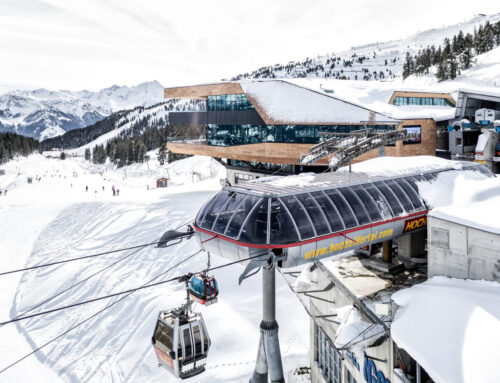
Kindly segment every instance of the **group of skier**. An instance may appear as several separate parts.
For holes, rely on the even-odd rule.
[[[113,196],[119,196],[120,191],[119,189],[115,189],[115,187],[113,184],[112,189]],[[87,193],[89,188],[88,185],[86,185],[85,190]],[[102,189],[103,193],[105,191],[105,187],[103,186],[102,185]],[[96,192],[97,194],[97,191]]]

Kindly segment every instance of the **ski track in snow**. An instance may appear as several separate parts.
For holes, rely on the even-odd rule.
[[[36,208],[38,198],[51,207],[62,193],[67,193],[70,181],[79,192],[59,204],[59,208],[31,243],[23,244],[31,249],[25,260],[24,265],[46,263],[151,242],[157,239],[167,230],[176,227],[194,217],[200,208],[217,191],[220,172],[196,184],[189,184],[189,171],[193,166],[211,168],[213,160],[201,157],[169,165],[171,174],[178,178],[177,185],[163,190],[157,189],[146,192],[145,182],[151,184],[153,180],[143,177],[122,179],[122,171],[108,170],[104,177],[110,181],[105,184],[108,191],[111,183],[121,189],[120,198],[109,197],[107,192],[101,194],[98,186],[105,181],[92,166],[80,160],[47,160],[38,155],[37,161],[21,160],[8,166],[22,174],[16,177],[8,170],[10,194],[0,203],[0,214],[10,213],[14,216],[21,203]],[[158,365],[151,343],[151,337],[159,310],[176,306],[184,301],[185,291],[181,284],[171,283],[136,292],[11,369],[0,378],[1,383],[28,377],[37,381],[54,381],[54,372],[62,382],[177,382],[175,378]],[[203,313],[212,341],[206,372],[189,380],[192,382],[247,382],[253,371],[257,349],[261,316],[261,276],[252,277],[239,286],[237,280],[243,268],[236,265],[215,272],[221,290],[219,303],[206,308],[197,304],[195,308]],[[161,249],[150,246],[139,251],[94,277],[48,302],[32,312],[42,311],[140,286],[199,249],[198,244],[192,239],[175,246]],[[0,302],[7,309],[3,315],[12,318],[136,250],[132,250],[22,273],[12,292],[12,302]],[[0,331],[16,331],[17,336],[10,334],[13,344],[3,347],[12,352],[0,357],[0,369],[120,298],[113,298],[11,324]],[[284,281],[277,277],[277,310],[285,376],[297,367],[309,365],[309,321],[307,315]],[[185,272],[202,270],[206,265],[206,256],[201,253],[161,278],[166,279]],[[46,177],[42,182],[29,185],[22,180],[27,173],[41,173],[48,169],[62,177]],[[0,257],[0,269],[5,270],[21,267],[20,260],[5,261]],[[30,222],[13,220],[12,225],[29,230]],[[219,265],[229,261],[212,255],[211,265]],[[19,347],[15,343],[22,334],[30,347]],[[79,172],[78,179],[70,178],[74,168]],[[9,239],[0,239],[0,246],[9,245]],[[83,192],[85,183],[90,185],[89,193]],[[49,372],[36,376],[41,367]],[[24,370],[29,364],[32,370],[30,374]],[[93,189],[99,190],[94,197]]]

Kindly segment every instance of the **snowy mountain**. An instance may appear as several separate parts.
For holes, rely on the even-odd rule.
[[[65,90],[51,91],[43,89],[31,90],[14,90],[0,95],[0,131],[6,131],[13,132],[43,140],[63,134],[68,131],[85,127],[93,124],[114,112],[125,109],[130,109],[140,106],[148,107],[163,101],[163,86],[156,81],[144,83],[131,87],[117,85],[95,92],[85,90],[81,91],[69,91]]]
[[[160,128],[165,127],[168,121],[168,113],[171,111],[202,110],[205,106],[205,104],[196,100],[177,100],[169,99],[151,106],[146,107],[140,106],[133,109],[115,112],[104,118],[96,123],[81,129],[72,130],[56,137],[50,138],[42,142],[41,146],[43,150],[60,149],[76,149],[72,152],[82,156],[86,148],[92,149],[96,145],[106,145],[107,142],[116,137],[131,137],[142,133],[147,129],[154,127]]]
[[[441,46],[445,38],[450,38],[461,31],[465,34],[472,33],[482,24],[488,21],[493,24],[500,21],[500,14],[493,15],[478,15],[462,23],[424,31],[403,39],[380,43],[375,43],[354,47],[349,50],[338,53],[333,53],[303,60],[293,61],[286,64],[276,64],[260,68],[250,73],[241,74],[231,77],[231,81],[249,78],[325,78],[355,80],[390,80],[402,77],[404,60],[407,52],[414,56],[420,50],[430,45]]]

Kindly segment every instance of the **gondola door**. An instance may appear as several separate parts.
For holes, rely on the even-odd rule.
[[[207,333],[202,320],[196,320],[179,327],[179,345],[180,349],[178,355],[179,359],[179,370],[181,378],[197,375],[205,370],[206,359],[210,343]]]

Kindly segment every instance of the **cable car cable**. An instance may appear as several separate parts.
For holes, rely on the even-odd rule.
[[[156,241],[140,245],[103,252],[69,259],[43,264],[31,266],[25,268],[7,271],[5,272],[0,272],[0,276],[22,272],[40,268],[52,266],[65,263],[96,257],[129,250],[138,249],[149,246],[153,245],[158,244],[163,241]],[[185,237],[179,237],[184,239]]]
[[[135,289],[119,299],[111,303],[95,313],[70,328],[54,338],[45,343],[29,353],[18,359],[6,367],[0,370],[0,374],[4,372],[40,350],[54,342],[78,327],[92,319],[109,308],[110,308],[130,295],[135,291],[139,289]],[[188,257],[183,259],[175,265],[171,267],[167,270],[156,276],[145,284],[146,285],[167,273],[180,265],[196,255],[204,249],[200,249],[200,250]]]
[[[21,317],[37,308],[59,296],[79,285],[87,281],[93,277],[97,275],[119,263],[135,254],[143,248],[140,248],[135,250],[135,251],[131,253],[126,255],[100,270],[63,290],[49,298],[41,302],[20,314],[17,315],[13,320]],[[187,224],[187,221],[177,227],[175,230],[179,229]],[[174,243],[176,244],[167,245],[164,247],[170,247],[179,243]],[[0,328],[4,325],[0,323]]]
[[[24,316],[19,316],[4,322],[0,322],[0,326],[19,321],[53,313],[59,311],[87,304],[106,299],[125,294],[129,294],[139,290],[153,287],[175,281],[185,277],[187,275],[180,275],[170,279],[153,283],[148,282],[147,284],[134,288],[114,293],[99,297],[94,298],[84,301],[76,302],[67,306],[63,306],[33,314]],[[243,259],[227,263],[208,269],[209,272],[215,270],[226,267],[262,256],[268,253],[264,253]],[[200,250],[187,258],[184,261],[204,250],[200,248]],[[201,271],[194,274],[207,271],[207,268]],[[163,273],[153,279],[155,280],[165,273]]]
[[[21,317],[37,308],[54,299],[70,290],[79,285],[87,281],[93,277],[103,272],[124,260],[139,252],[141,248],[130,253],[119,259],[107,266],[103,268],[83,279],[68,287],[63,290],[30,308],[22,313],[17,315],[13,320]],[[8,323],[0,323],[0,327],[4,326],[4,325]]]

